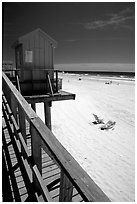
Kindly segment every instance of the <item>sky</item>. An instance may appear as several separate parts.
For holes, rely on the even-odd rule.
[[[10,60],[14,61],[14,50],[10,47],[17,39],[19,37],[38,28],[40,28],[58,42],[58,47],[55,49],[54,64],[74,64],[99,63],[104,64],[108,63],[125,64],[134,64],[135,60],[135,6],[134,2],[45,2],[39,3],[33,2],[29,3],[25,2],[10,2],[5,2],[3,5],[2,17],[3,23],[3,60]],[[132,65],[128,71],[133,71],[134,69]],[[122,71],[127,71],[127,68],[122,67]]]

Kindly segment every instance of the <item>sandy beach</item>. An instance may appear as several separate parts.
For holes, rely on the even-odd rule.
[[[112,201],[131,202],[135,200],[135,106],[135,81],[113,78],[106,78],[83,76],[68,74],[61,74],[63,81],[63,90],[76,94],[76,100],[53,102],[51,111],[52,117],[52,131],[58,139],[91,177],[100,187]],[[103,124],[92,124],[95,119],[93,114],[95,114],[102,119],[105,123],[110,120],[117,122],[112,129],[106,130],[101,130],[100,128]],[[37,113],[42,119],[44,118],[43,113],[44,113],[42,104],[37,104]],[[110,85],[105,83],[111,81],[113,82]]]

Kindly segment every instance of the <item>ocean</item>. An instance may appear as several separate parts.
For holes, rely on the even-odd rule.
[[[135,80],[135,72],[113,72],[97,71],[64,71],[63,72],[64,73],[68,73],[73,75],[75,74],[81,76],[87,76],[91,77],[90,76],[94,77],[98,77],[105,78],[103,77],[107,78],[105,77],[117,78],[129,80]],[[61,71],[58,72],[62,72],[63,71]]]

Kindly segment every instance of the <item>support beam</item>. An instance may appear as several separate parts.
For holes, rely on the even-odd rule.
[[[51,102],[45,103],[44,101],[44,107],[45,119],[45,123],[50,130],[51,130]]]

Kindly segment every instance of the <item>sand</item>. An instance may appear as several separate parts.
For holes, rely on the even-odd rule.
[[[58,139],[72,155],[89,175],[93,179],[112,201],[123,202],[131,202],[135,200],[135,106],[135,95],[134,91],[135,87],[135,82],[133,81],[122,80],[96,77],[83,76],[67,74],[63,74],[63,90],[77,94],[76,95],[76,100],[53,102],[52,109],[52,131]],[[110,120],[115,121],[116,123],[113,129],[107,130],[100,130],[100,124],[97,125],[93,124],[94,118],[93,114],[97,115],[106,122]],[[43,104],[37,104],[37,114],[43,119]],[[112,84],[106,84],[104,83],[112,80]]]

